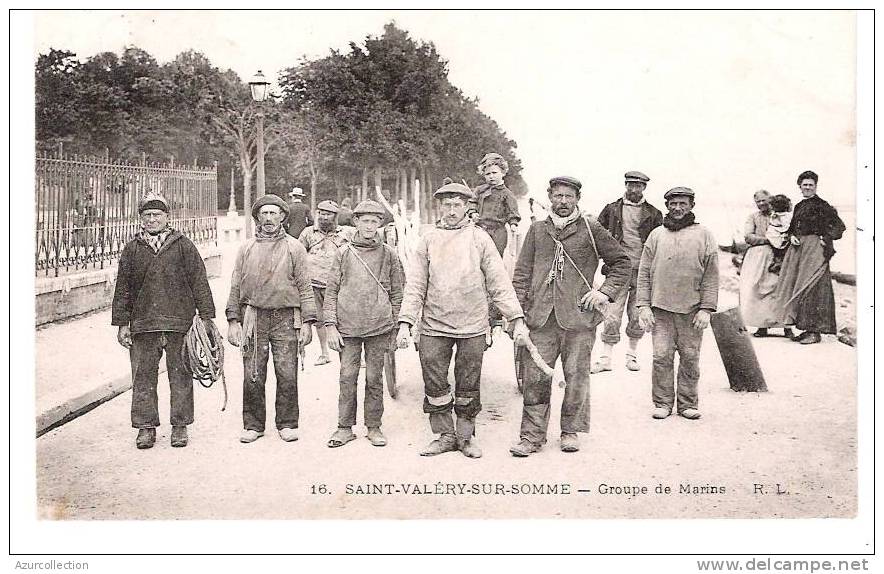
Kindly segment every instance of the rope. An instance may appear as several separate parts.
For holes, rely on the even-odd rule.
[[[228,396],[224,372],[224,354],[223,339],[214,321],[204,321],[198,314],[194,316],[192,325],[185,336],[182,348],[182,360],[190,371],[193,379],[198,381],[205,388],[210,388],[214,382],[220,379],[223,387],[224,397],[222,412],[226,409]]]

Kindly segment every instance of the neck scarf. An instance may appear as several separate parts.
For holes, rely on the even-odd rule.
[[[639,202],[633,202],[628,199],[624,196],[623,199],[623,204],[625,205],[636,206],[640,206],[644,204],[646,199],[642,198]]]
[[[561,217],[557,215],[552,211],[550,211],[550,218],[556,229],[561,230],[569,224],[575,221],[581,217],[581,212],[580,208],[575,206],[575,207],[571,214],[565,217]]]
[[[377,233],[371,238],[367,239],[362,237],[360,233],[358,232],[353,235],[353,236],[350,242],[354,246],[366,248],[376,247],[380,245],[380,241],[379,237]]]
[[[256,225],[255,232],[255,237],[257,241],[270,241],[279,239],[283,237],[286,233],[283,225],[280,225],[276,232],[271,234],[265,233],[260,225]]]
[[[448,225],[444,223],[442,219],[438,220],[436,223],[436,227],[439,228],[449,230],[459,229],[464,227],[471,223],[470,217],[464,216],[459,222],[453,225]]]
[[[669,213],[664,217],[663,224],[665,228],[675,232],[695,224],[695,217],[693,212],[689,212],[680,220],[673,219]]]
[[[142,229],[141,236],[144,241],[153,249],[155,253],[158,253],[173,229],[168,225],[165,229],[156,234],[151,234],[144,229]]]

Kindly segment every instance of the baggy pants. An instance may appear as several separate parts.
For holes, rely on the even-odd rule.
[[[553,312],[544,326],[530,331],[530,336],[544,360],[549,366],[554,366],[557,358],[561,357],[566,385],[561,410],[560,428],[562,433],[589,432],[590,420],[590,377],[589,362],[595,338],[595,329],[565,330],[560,327]],[[532,360],[528,359],[523,362],[524,373],[523,384],[523,412],[519,437],[535,444],[545,444],[550,414],[550,401],[552,380]]]
[[[430,425],[433,433],[456,433],[460,438],[469,439],[474,433],[474,420],[481,409],[480,394],[480,382],[485,343],[484,335],[466,338],[445,337],[422,335],[420,341],[419,352],[425,392],[423,411],[429,415]],[[448,380],[448,372],[454,346],[456,349],[454,367],[455,387],[453,397]],[[457,416],[457,427],[456,429],[451,412],[452,408]]]
[[[641,339],[645,332],[638,324],[638,311],[636,307],[636,287],[632,284],[624,287],[605,311],[604,327],[601,337],[603,343],[610,345],[615,345],[619,342],[621,337],[620,332],[625,309],[628,321],[626,328],[626,336],[631,339]]]
[[[652,397],[655,407],[667,408],[671,411],[675,405],[679,413],[689,408],[697,408],[698,402],[699,358],[703,332],[692,326],[695,313],[680,314],[663,310],[655,307],[653,310],[655,322],[652,332],[653,344]],[[679,357],[677,397],[675,391],[674,358],[677,350]]]
[[[185,333],[163,331],[132,334],[132,345],[130,349],[130,360],[132,373],[133,389],[131,411],[132,428],[155,428],[160,425],[157,393],[159,362],[165,350],[167,371],[170,387],[170,423],[174,426],[186,426],[194,422],[194,393],[192,377],[182,361],[181,352]]]
[[[265,386],[267,375],[267,364],[272,350],[276,382],[275,421],[277,429],[298,427],[299,410],[298,403],[298,330],[294,325],[294,308],[260,309],[256,310],[256,338],[257,348],[256,359],[254,365],[252,349],[246,347],[243,358],[244,375],[243,392],[243,429],[264,432],[266,419],[266,407]],[[252,381],[253,366],[257,366],[257,377]]]
[[[383,379],[384,358],[391,345],[391,331],[376,336],[366,337],[342,337],[344,345],[340,353],[340,383],[338,428],[350,428],[356,424],[357,414],[357,398],[358,378],[360,370],[362,349],[365,348],[365,365],[364,421],[367,428],[380,427],[384,410]]]

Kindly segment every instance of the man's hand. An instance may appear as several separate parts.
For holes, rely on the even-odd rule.
[[[790,236],[790,241],[793,246],[798,246],[802,243],[801,242],[799,238],[795,236]]]
[[[227,338],[231,345],[238,347],[242,344],[243,333],[242,332],[242,326],[239,321],[234,320],[230,320],[228,323],[228,334]]]
[[[398,348],[403,349],[407,348],[409,344],[410,334],[410,326],[406,323],[400,323],[398,333],[396,339]]]
[[[579,306],[582,311],[595,310],[602,311],[603,307],[607,305],[610,301],[607,295],[593,288],[582,297]]]
[[[342,351],[344,344],[341,336],[335,325],[325,325],[328,346],[332,350],[338,352]]]
[[[120,345],[128,349],[132,347],[132,340],[130,328],[127,324],[119,327],[117,336],[118,342]]]
[[[301,347],[305,347],[311,343],[312,339],[313,322],[304,322],[299,331],[299,336],[298,340]]]
[[[703,330],[709,326],[711,313],[707,310],[700,309],[696,314],[694,318],[692,323],[694,328],[698,330]]]
[[[647,306],[643,306],[638,309],[639,313],[638,320],[639,326],[645,331],[650,331],[655,324],[655,318],[651,307]]]
[[[529,340],[529,330],[523,318],[514,319],[513,326],[513,340],[515,345],[524,347],[527,346]]]

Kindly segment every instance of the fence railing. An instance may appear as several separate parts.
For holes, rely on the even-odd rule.
[[[141,229],[137,206],[141,198],[148,192],[159,193],[169,202],[171,225],[197,243],[217,243],[217,167],[178,166],[167,164],[112,162],[91,158],[68,158],[58,155],[37,155],[35,165],[36,237],[35,269],[38,275],[53,275],[91,268],[104,268],[118,258],[125,244]]]

